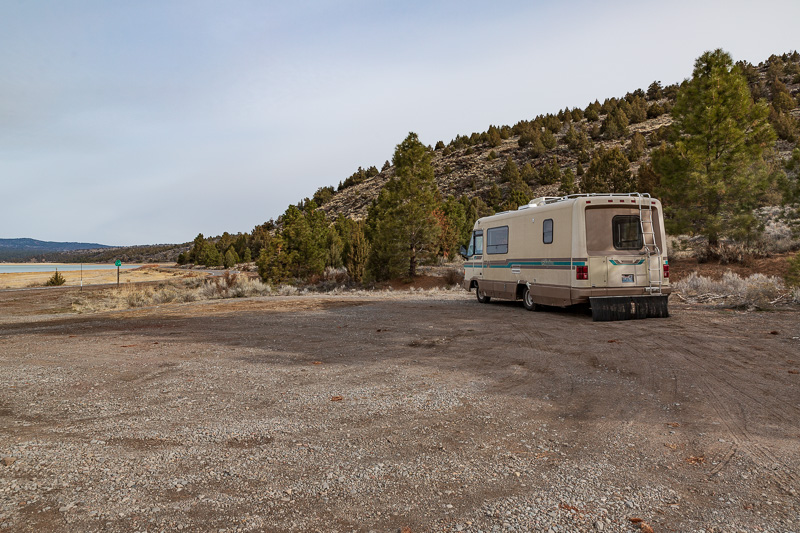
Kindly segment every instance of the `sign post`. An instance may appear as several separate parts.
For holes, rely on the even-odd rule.
[[[117,286],[119,289],[120,276],[120,272],[121,260],[117,259],[115,262],[115,266],[117,267]]]

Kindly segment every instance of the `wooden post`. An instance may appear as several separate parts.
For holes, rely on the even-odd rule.
[[[121,267],[117,266],[117,286],[119,289],[120,277],[120,268]]]

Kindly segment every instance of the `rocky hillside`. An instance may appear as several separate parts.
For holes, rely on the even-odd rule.
[[[432,153],[437,183],[444,197],[449,195],[488,198],[495,183],[504,194],[509,185],[499,181],[501,171],[509,156],[521,170],[527,163],[540,175],[555,164],[563,174],[569,168],[576,177],[576,187],[580,190],[579,164],[586,170],[592,153],[600,147],[608,149],[618,146],[630,158],[632,174],[636,175],[640,166],[649,161],[651,151],[662,143],[672,119],[670,112],[678,89],[677,85],[662,87],[656,82],[646,90],[639,89],[619,99],[613,98],[591,104],[585,110],[559,111],[560,123],[552,127],[554,115],[523,121],[512,127],[504,126],[493,128],[504,135],[491,139],[487,132],[458,137],[446,145],[440,141]],[[786,132],[776,127],[781,137],[777,142],[774,156],[776,160],[788,160],[797,146],[800,133],[800,107],[797,103],[800,96],[800,54],[795,53],[775,56],[757,66],[740,63],[756,98],[762,97],[771,103],[778,92],[773,81],[776,77],[785,87],[794,102],[793,109],[785,110],[783,121],[790,120],[790,131]],[[353,185],[344,184],[321,207],[333,219],[340,214],[357,219],[366,217],[368,207],[395,170],[386,165],[383,170]],[[646,106],[648,119],[636,120],[636,113],[631,113],[627,130],[614,136],[613,129],[606,126],[610,114],[604,111],[623,101],[640,105],[637,117],[641,118],[641,106]],[[527,124],[533,124],[543,133],[550,129],[556,145],[539,151],[519,141]],[[540,179],[528,180],[533,197],[560,195],[558,183],[543,185]],[[567,142],[569,129],[586,134],[585,142]],[[642,148],[632,150],[633,142],[643,144]],[[593,107],[600,112],[595,115],[589,111]],[[539,127],[543,120],[549,128]]]

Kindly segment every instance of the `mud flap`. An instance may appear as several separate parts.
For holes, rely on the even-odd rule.
[[[656,296],[626,296],[604,297],[591,297],[590,302],[593,321],[612,321],[651,318],[665,318],[669,316],[668,307],[668,295],[660,295]]]

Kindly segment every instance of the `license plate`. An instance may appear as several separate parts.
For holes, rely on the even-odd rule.
[[[633,283],[635,282],[634,278],[634,274],[622,274],[622,283]]]

